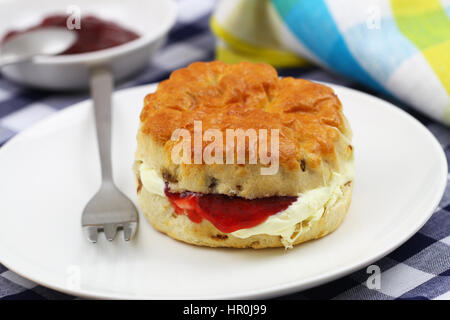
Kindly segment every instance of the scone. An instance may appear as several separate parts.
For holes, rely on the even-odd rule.
[[[161,82],[155,92],[145,97],[137,139],[138,144],[134,168],[139,204],[146,217],[155,228],[171,237],[191,244],[215,247],[254,248],[281,247],[289,248],[296,244],[321,237],[335,230],[343,220],[351,201],[354,171],[350,127],[343,113],[339,99],[330,87],[301,79],[279,78],[275,69],[268,65],[243,62],[231,65],[218,62],[199,62],[173,72],[168,80]],[[238,134],[245,134],[241,141]]]

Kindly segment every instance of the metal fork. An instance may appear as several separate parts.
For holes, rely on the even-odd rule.
[[[137,209],[130,199],[126,196],[115,186],[112,173],[111,148],[111,98],[113,90],[113,76],[110,70],[105,67],[95,67],[91,72],[90,87],[94,105],[95,120],[98,142],[101,166],[102,183],[100,189],[87,204],[82,215],[82,225],[89,241],[96,243],[99,231],[103,231],[106,237],[109,241],[113,240],[118,230],[123,230],[125,240],[128,241],[134,236],[138,225],[138,218]]]

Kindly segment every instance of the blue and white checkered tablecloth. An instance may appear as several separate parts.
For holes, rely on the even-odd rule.
[[[450,186],[448,186],[438,208],[426,225],[408,241],[395,251],[375,263],[381,270],[381,289],[369,289],[366,282],[370,275],[365,268],[341,279],[309,290],[281,297],[283,299],[450,299]],[[148,68],[132,80],[119,85],[118,89],[156,82],[167,78],[172,70],[185,66],[194,61],[213,59],[215,40],[209,29],[209,16],[214,5],[214,0],[178,0],[180,8],[177,24],[170,33],[168,42],[152,60]],[[88,98],[87,93],[57,93],[29,90],[13,84],[0,76],[0,146],[17,133],[49,115],[74,103]],[[21,277],[0,264],[0,299],[71,299],[75,298],[41,286]],[[314,67],[307,68],[280,70],[280,74],[334,83],[366,91],[366,89],[347,80]],[[406,109],[422,122],[437,137],[445,151],[450,159],[450,129],[425,117],[418,114],[410,109]]]

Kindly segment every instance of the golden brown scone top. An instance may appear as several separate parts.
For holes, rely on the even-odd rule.
[[[220,129],[225,134],[225,129],[279,129],[280,165],[292,170],[298,169],[305,161],[310,168],[317,168],[324,158],[331,167],[336,160],[336,142],[344,137],[350,138],[351,132],[343,115],[341,103],[331,88],[310,81],[288,77],[280,79],[275,69],[269,65],[244,62],[231,65],[216,61],[207,63],[203,62],[196,62],[187,67],[173,72],[169,79],[160,83],[156,92],[146,96],[140,118],[142,124],[141,130],[144,135],[150,135],[155,141],[169,149],[174,142],[169,139],[176,128],[187,128],[193,135],[193,120],[201,120],[203,132],[209,129]]]

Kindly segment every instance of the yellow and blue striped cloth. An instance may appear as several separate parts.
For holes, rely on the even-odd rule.
[[[370,1],[354,0],[222,0],[217,7],[211,20],[211,26],[218,39],[216,54],[218,59],[230,63],[242,60],[266,62],[279,67],[299,66],[314,63],[362,83],[371,88],[393,96],[403,101],[435,119],[450,124],[450,0],[374,0]]]

